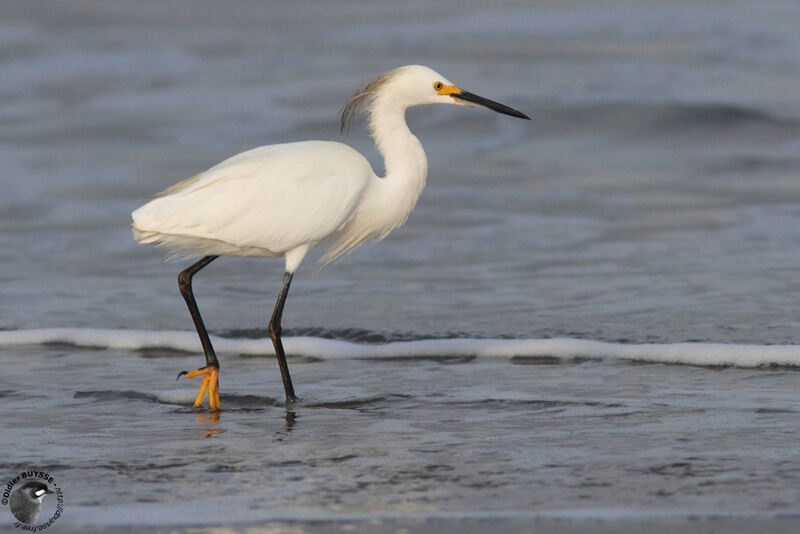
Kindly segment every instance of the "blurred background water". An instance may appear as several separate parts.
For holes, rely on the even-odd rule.
[[[800,171],[800,5],[793,1],[651,2],[628,1],[370,2],[140,1],[123,3],[77,0],[65,3],[0,1],[0,328],[192,329],[174,279],[184,264],[164,263],[160,252],[132,242],[128,214],[154,193],[237,152],[259,145],[312,138],[343,140],[365,153],[378,171],[383,165],[363,130],[340,136],[336,112],[358,85],[399,64],[426,63],[466,89],[529,113],[530,123],[482,111],[445,107],[411,109],[407,119],[429,154],[429,184],[406,226],[315,274],[312,257],[299,271],[283,317],[286,333],[375,341],[447,337],[567,337],[626,342],[798,343]],[[214,519],[254,524],[285,518],[298,528],[340,528],[311,519],[347,518],[424,531],[465,528],[456,518],[473,511],[473,531],[491,517],[511,531],[548,518],[615,521],[682,521],[692,514],[737,513],[775,529],[790,528],[777,517],[797,514],[797,378],[793,369],[721,370],[600,362],[524,366],[495,361],[291,361],[299,390],[311,404],[289,415],[280,404],[280,387],[273,360],[223,356],[223,402],[233,405],[220,421],[198,421],[190,413],[191,387],[171,382],[174,372],[200,364],[197,354],[100,350],[50,345],[3,349],[3,473],[10,477],[33,462],[59,474],[66,489],[66,524],[136,525],[143,506],[162,524],[182,527]],[[207,324],[216,334],[261,336],[280,284],[282,262],[225,258],[196,278],[196,293]]]

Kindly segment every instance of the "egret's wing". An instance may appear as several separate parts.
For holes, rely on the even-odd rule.
[[[329,142],[301,142],[261,147],[235,156],[200,174],[165,191],[163,195],[133,212],[134,226],[138,231],[215,240],[239,247],[256,247],[279,254],[306,243],[315,244],[336,231],[350,218],[372,174],[371,167],[361,155],[346,145]]]

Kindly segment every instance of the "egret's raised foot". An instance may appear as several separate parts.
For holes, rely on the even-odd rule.
[[[203,379],[199,392],[193,406],[196,408],[200,408],[207,390],[209,399],[209,408],[216,411],[220,411],[219,388],[218,379],[219,369],[215,367],[206,367],[192,371],[183,371],[178,375],[177,379],[184,377],[190,379],[203,375]]]

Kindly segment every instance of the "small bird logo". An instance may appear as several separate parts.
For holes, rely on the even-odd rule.
[[[12,513],[17,520],[28,525],[35,525],[41,511],[43,500],[46,495],[55,493],[45,484],[38,481],[31,481],[26,483],[13,493],[10,498],[9,503]]]

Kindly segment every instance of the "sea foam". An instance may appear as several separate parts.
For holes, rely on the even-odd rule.
[[[800,345],[760,345],[705,343],[643,344],[607,342],[567,338],[537,339],[481,339],[467,338],[445,339],[428,339],[378,344],[368,344],[306,336],[283,338],[286,354],[324,359],[374,358],[471,357],[513,358],[528,357],[617,359],[705,366],[732,366],[743,367],[776,366],[800,366]],[[202,351],[197,335],[189,331],[159,331],[65,328],[44,328],[38,329],[0,331],[0,346],[49,344],[60,343],[128,351],[159,348],[196,352]],[[233,338],[210,336],[217,352],[253,355],[273,355],[272,343],[266,339]]]

